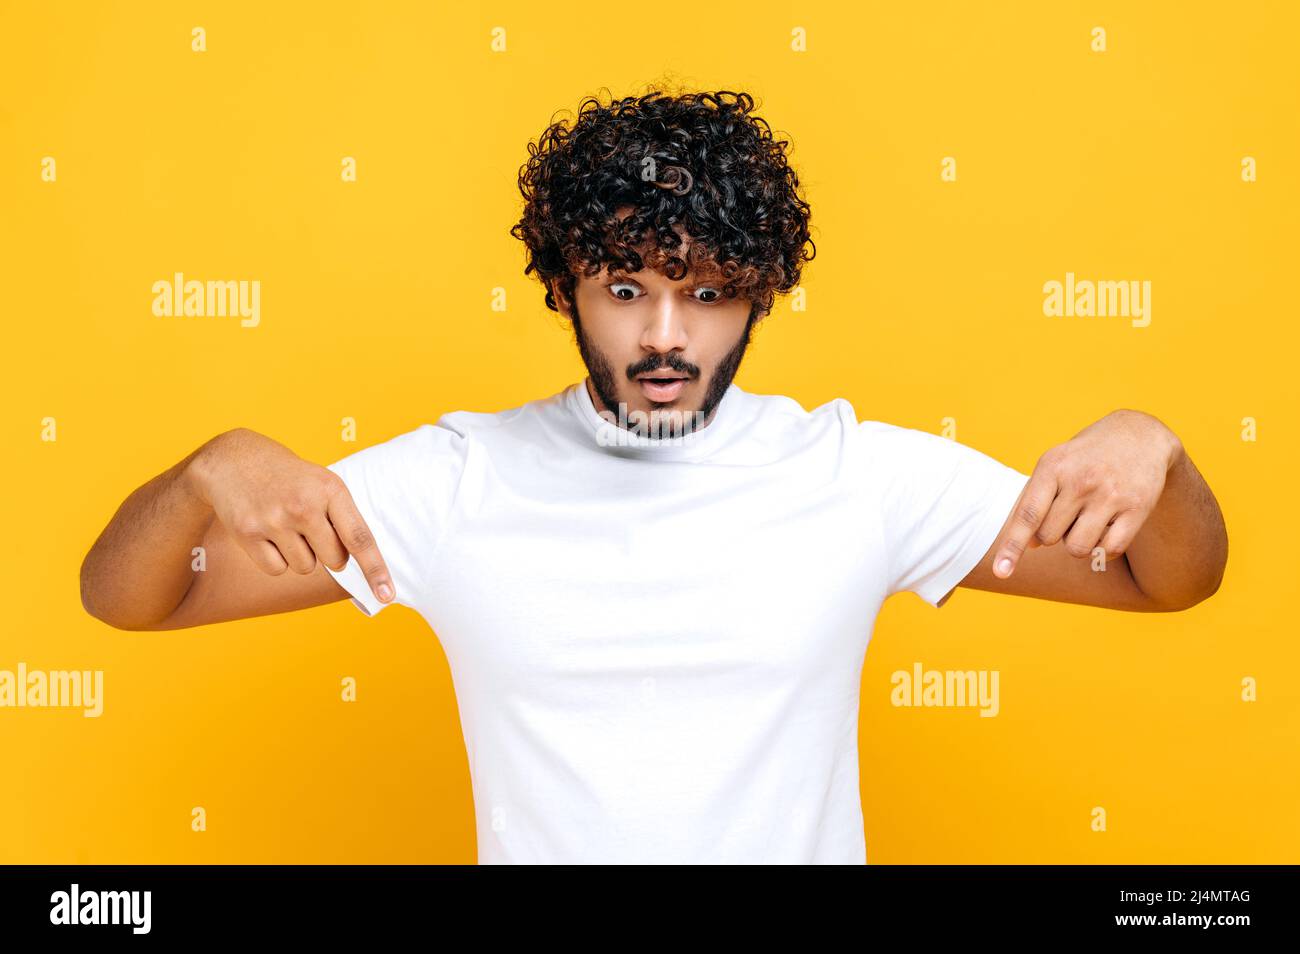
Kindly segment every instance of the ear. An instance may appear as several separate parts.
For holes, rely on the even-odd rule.
[[[556,278],[550,281],[550,287],[558,309],[562,316],[571,321],[572,319],[572,313],[571,304],[562,291],[560,279]]]

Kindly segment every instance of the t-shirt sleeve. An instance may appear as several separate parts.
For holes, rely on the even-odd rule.
[[[468,436],[443,421],[426,425],[355,452],[326,466],[343,480],[357,508],[369,528],[392,577],[395,590],[394,599],[388,603],[378,601],[354,555],[339,572],[326,568],[351,596],[351,602],[368,617],[395,603],[419,610],[428,586],[432,559],[448,528],[456,493],[467,462]]]
[[[976,566],[995,540],[1030,477],[971,447],[933,433],[875,421],[860,422],[859,435],[864,439],[869,472],[885,543],[889,576],[888,595],[910,589],[934,607],[941,607],[955,586]]]

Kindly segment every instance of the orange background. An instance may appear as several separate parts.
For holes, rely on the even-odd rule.
[[[304,612],[159,634],[115,631],[83,612],[76,582],[82,558],[121,500],[216,433],[242,424],[323,465],[453,410],[500,410],[558,391],[584,374],[567,330],[522,271],[516,171],[552,114],[605,87],[622,97],[661,77],[696,88],[747,90],[792,149],[812,210],[818,257],[805,271],[806,312],[782,303],[760,328],[737,382],[749,391],[788,394],[810,408],[843,396],[866,418],[934,431],[955,417],[958,439],[1028,473],[1042,452],[1118,406],[1151,411],[1176,430],[1223,505],[1232,546],[1226,579],[1218,595],[1184,614],[1138,615],[963,590],[938,612],[908,594],[885,604],[862,675],[862,788],[869,862],[1300,862],[1300,657],[1293,613],[1297,443],[1295,241],[1300,80],[1294,5],[1080,3],[694,6],[687,17],[543,4],[0,3],[0,297],[9,361],[1,378],[5,531],[0,669],[104,669],[105,712],[0,708],[0,862],[474,862],[470,780],[446,658],[424,620],[402,607],[367,621],[347,600]],[[891,707],[889,674],[919,661],[928,669],[998,669],[1002,712]],[[151,284],[178,271],[192,278],[260,280],[262,322],[153,316]],[[1078,278],[1152,281],[1152,321],[1044,317],[1042,284]],[[1258,159],[1258,182],[1241,181],[1242,156]],[[358,181],[341,182],[341,157],[357,158]],[[358,702],[339,701],[344,676],[357,678]],[[940,181],[942,157],[957,159],[958,181]],[[1240,700],[1242,678],[1258,680],[1258,702]],[[1107,809],[1107,832],[1091,831],[1092,807]],[[207,831],[190,830],[192,807],[207,809]],[[1107,29],[1107,51],[1090,50],[1093,27]],[[356,444],[341,440],[343,418],[359,422]],[[1258,441],[1241,440],[1244,417],[1258,420]],[[57,441],[41,441],[42,418],[57,420]],[[44,156],[56,158],[57,181],[41,181]],[[207,51],[191,50],[193,27],[206,29]],[[489,308],[496,287],[507,290],[507,311]],[[807,52],[791,50],[792,29],[803,27]],[[505,28],[506,50],[491,50],[493,27]]]

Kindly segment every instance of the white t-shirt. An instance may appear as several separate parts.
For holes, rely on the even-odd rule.
[[[842,398],[808,411],[786,396],[753,394],[731,385],[711,422],[688,438],[628,446],[627,433],[599,417],[583,382],[552,396],[497,413],[454,412],[328,465],[344,479],[394,578],[397,602],[418,611],[437,633],[449,661],[470,765],[480,863],[866,863],[858,758],[859,689],[864,657],[878,610],[886,596],[909,589],[937,607],[991,546],[1029,477],[963,444],[923,431],[858,418]],[[368,616],[382,610],[354,558],[335,577]]]

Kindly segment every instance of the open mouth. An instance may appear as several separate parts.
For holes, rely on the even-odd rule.
[[[665,377],[647,376],[637,379],[640,386],[649,399],[656,402],[666,402],[676,399],[689,380],[684,377]]]

